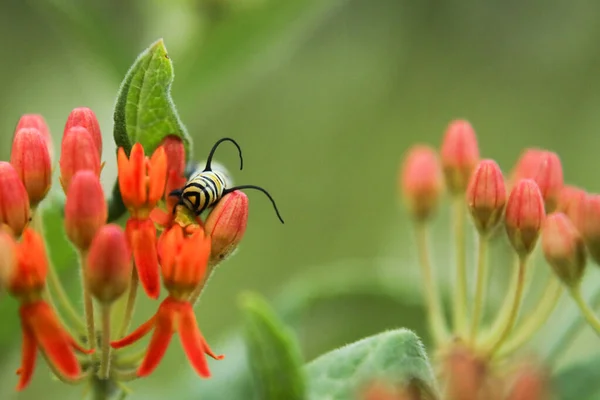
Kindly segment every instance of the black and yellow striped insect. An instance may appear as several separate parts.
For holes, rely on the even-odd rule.
[[[258,186],[252,185],[242,185],[229,188],[226,187],[226,178],[224,174],[218,171],[212,171],[211,166],[212,160],[216,150],[222,142],[228,141],[234,144],[238,149],[240,160],[240,170],[243,170],[243,160],[241,148],[236,141],[230,138],[222,138],[215,143],[210,152],[205,166],[203,170],[192,174],[186,184],[183,188],[172,191],[169,195],[179,197],[179,201],[178,205],[182,205],[186,207],[197,215],[199,215],[207,209],[216,205],[223,196],[236,190],[247,189],[255,189],[264,193],[270,200],[280,221],[284,223],[273,198],[266,190]]]

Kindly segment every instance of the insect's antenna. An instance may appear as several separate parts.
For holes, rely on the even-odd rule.
[[[252,185],[240,185],[242,186],[238,186],[226,189],[223,193],[223,195],[232,192],[236,190],[247,189],[254,189],[258,190],[262,192],[269,198],[272,203],[276,213],[279,219],[282,223],[283,225],[284,221],[281,216],[274,200],[270,194],[264,189],[258,186]]]
[[[240,163],[240,170],[244,169],[243,168],[243,162],[242,151],[240,147],[236,141],[230,138],[222,138],[217,141],[213,146],[209,154],[204,171],[212,171],[211,169],[211,165],[212,159],[216,150],[221,143],[225,141],[228,141],[233,143],[237,148],[239,153]]]

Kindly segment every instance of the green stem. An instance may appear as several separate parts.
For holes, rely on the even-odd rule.
[[[523,295],[527,262],[527,257],[520,257],[518,265],[518,277],[516,289],[508,315],[508,318],[500,324],[500,328],[497,339],[493,340],[490,345],[490,349],[488,353],[491,356],[498,351],[511,332],[512,329],[517,319]]]
[[[147,353],[147,348],[143,347],[137,351],[125,355],[117,353],[118,354],[115,358],[114,363],[116,365],[120,368],[137,368],[138,364],[143,360]]]
[[[456,262],[456,280],[454,288],[453,317],[453,324],[455,331],[459,334],[463,334],[467,326],[467,278],[466,255],[466,251],[465,247],[466,243],[465,214],[464,196],[460,195],[456,195],[453,199],[453,228],[453,233],[455,240]]]
[[[484,308],[485,296],[488,278],[488,261],[487,256],[488,242],[487,238],[480,234],[478,237],[478,257],[477,268],[476,289],[474,301],[471,330],[470,335],[471,341],[474,341],[476,337],[483,308]]]
[[[447,329],[442,312],[439,294],[434,281],[428,245],[427,232],[427,227],[425,223],[418,223],[415,227],[416,238],[418,250],[419,259],[422,275],[428,312],[429,327],[432,335],[436,343],[441,343],[447,338]]]
[[[128,330],[131,323],[135,306],[137,294],[139,283],[139,278],[135,267],[132,271],[131,279],[124,317],[122,323],[118,336],[119,339],[124,337]]]
[[[587,322],[600,337],[600,321],[596,315],[594,311],[585,301],[582,296],[580,284],[576,286],[569,289],[569,292],[572,297],[579,308],[583,316]]]
[[[563,292],[562,284],[556,277],[551,275],[548,279],[547,283],[541,298],[530,314],[531,315],[519,328],[503,347],[499,355],[502,357],[509,355],[525,344],[543,325],[549,318],[556,306]]]
[[[47,279],[49,288],[48,289],[48,295],[51,302],[55,299],[50,290],[52,290],[59,304],[66,313],[67,317],[74,326],[77,331],[84,331],[85,327],[85,324],[68,297],[61,283],[55,268],[50,259],[48,259],[48,268]],[[45,237],[45,233],[43,220],[40,214],[37,210],[33,210],[32,223],[32,227],[40,236]],[[54,304],[52,304],[53,308],[58,309]]]
[[[87,278],[87,264],[86,266],[87,258],[87,253],[84,251],[80,251],[80,263],[82,271],[82,291],[83,295],[85,316],[86,320],[87,336],[88,347],[91,349],[96,349],[96,337],[95,330],[94,313],[92,297],[88,287]]]
[[[99,379],[105,380],[109,378],[110,365],[111,351],[110,341],[111,337],[111,304],[103,304],[101,308],[102,331],[101,344],[101,355],[99,375]]]

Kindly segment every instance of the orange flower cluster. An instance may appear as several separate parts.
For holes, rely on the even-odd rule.
[[[176,202],[165,194],[184,185],[185,152],[182,141],[174,136],[167,136],[148,158],[141,143],[134,143],[129,154],[122,147],[117,151],[118,181],[121,197],[130,214],[124,229],[114,224],[107,224],[107,202],[99,179],[102,169],[102,136],[97,118],[89,108],[76,108],[69,115],[63,132],[59,162],[61,187],[65,195],[64,226],[67,237],[81,255],[85,312],[88,333],[86,344],[79,344],[68,328],[58,316],[53,303],[48,301],[46,279],[48,271],[53,271],[46,252],[42,231],[39,226],[38,207],[49,193],[54,159],[51,134],[42,116],[31,114],[22,116],[15,131],[10,163],[0,161],[0,285],[19,301],[23,335],[23,350],[17,390],[25,389],[33,375],[37,349],[41,350],[59,378],[69,381],[78,381],[95,372],[79,362],[76,352],[98,355],[96,336],[101,334],[103,362],[110,359],[110,347],[119,348],[129,345],[154,329],[154,333],[142,363],[135,366],[139,377],[149,375],[158,365],[174,333],[178,332],[185,352],[191,364],[200,376],[209,377],[210,373],[204,354],[221,360],[208,346],[197,325],[193,304],[207,277],[216,264],[234,250],[245,232],[248,213],[248,198],[238,190],[226,195],[209,214],[206,224],[181,206],[175,211]],[[153,317],[129,335],[110,341],[110,333],[94,328],[93,297],[105,311],[130,288],[130,298],[135,299],[138,278],[148,298],[157,299],[160,294],[161,276],[168,293]]]

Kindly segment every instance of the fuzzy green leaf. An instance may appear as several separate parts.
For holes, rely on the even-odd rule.
[[[255,294],[245,294],[242,299],[242,305],[245,315],[245,334],[248,357],[251,362],[250,366],[255,386],[258,393],[258,398],[265,400],[276,400],[280,399],[293,400],[303,400],[305,396],[304,374],[299,349],[293,333],[281,322],[263,298]]]
[[[361,340],[325,354],[308,364],[306,368],[308,380],[308,399],[318,399],[339,400],[355,398],[366,386],[375,381],[383,381],[393,384],[401,385],[410,384],[417,387],[421,392],[422,399],[435,399],[437,391],[433,372],[422,344],[416,335],[405,328],[381,333]]]
[[[174,78],[173,65],[168,56],[163,40],[160,39],[139,55],[123,80],[118,96],[114,112],[114,138],[117,146],[123,147],[128,154],[134,143],[140,142],[147,154],[152,153],[166,136],[174,134],[183,140],[187,158],[190,151],[191,141],[187,132],[177,113],[170,95],[170,89]]]

